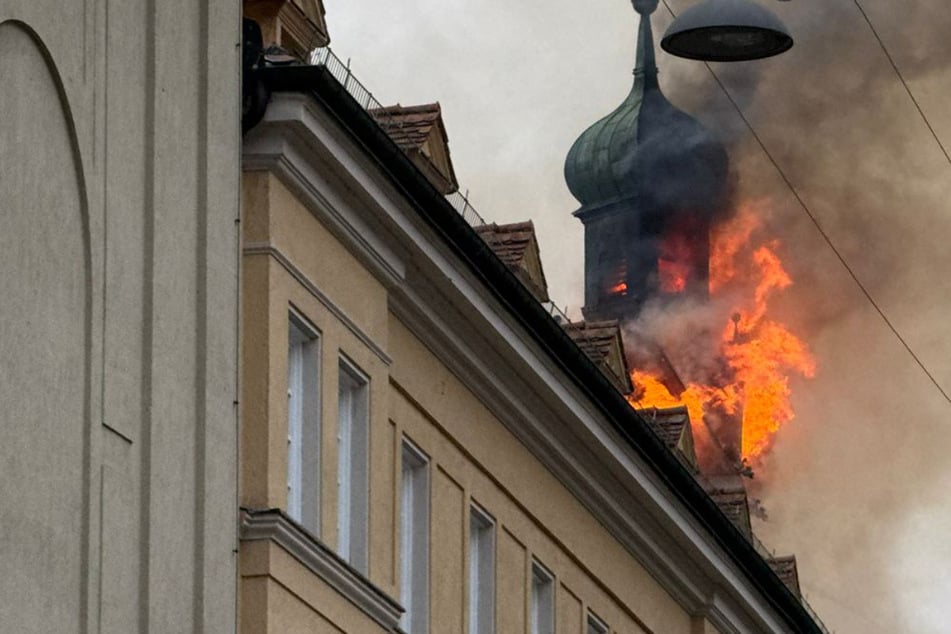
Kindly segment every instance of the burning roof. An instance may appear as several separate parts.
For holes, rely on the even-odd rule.
[[[694,438],[688,411],[685,406],[668,408],[651,408],[640,411],[642,415],[653,428],[655,432],[664,443],[691,472],[698,474],[699,468],[694,446]]]

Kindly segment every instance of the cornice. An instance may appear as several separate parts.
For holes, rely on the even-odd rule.
[[[279,546],[312,572],[340,593],[354,605],[389,632],[399,632],[398,624],[404,610],[401,605],[372,583],[329,548],[317,540],[291,520],[278,509],[256,510],[242,509],[239,530],[239,539],[244,542],[267,541]]]

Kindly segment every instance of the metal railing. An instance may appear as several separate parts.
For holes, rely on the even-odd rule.
[[[755,534],[751,532],[751,542],[756,552],[768,562],[777,558],[775,552],[764,544]],[[832,634],[828,629],[808,602],[800,588],[799,600],[803,607],[824,634]]]
[[[400,129],[404,122],[386,113],[383,106],[373,95],[352,73],[349,60],[345,63],[333,53],[329,46],[313,50],[308,61],[312,65],[323,66],[341,83],[343,87],[357,102],[363,109],[370,113],[383,126],[388,129]],[[467,189],[465,194],[458,190],[447,195],[446,199],[457,212],[472,226],[483,226],[487,223],[470,202]]]
[[[464,195],[459,189],[446,196],[447,199],[456,211],[472,226],[481,226],[487,224],[484,219],[471,204],[468,198],[468,189]]]
[[[373,95],[354,75],[351,69],[349,60],[345,63],[328,47],[313,50],[308,61],[312,65],[324,66],[341,84],[363,109],[369,112],[384,127],[390,129],[399,129],[404,125],[402,121],[385,113],[384,107]],[[447,201],[463,218],[470,226],[477,227],[487,224],[484,218],[469,201],[469,190],[458,190],[446,196]],[[593,342],[587,333],[572,322],[564,311],[552,302],[545,302],[544,306],[550,317],[562,326],[576,341],[580,339],[586,342]],[[602,360],[595,360],[596,366],[623,382],[625,377],[620,377]]]

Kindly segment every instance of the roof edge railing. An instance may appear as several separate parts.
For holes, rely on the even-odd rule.
[[[325,67],[363,109],[371,114],[377,122],[392,129],[399,129],[404,125],[402,121],[385,113],[384,107],[374,96],[355,76],[352,71],[349,58],[345,64],[328,46],[313,50],[307,62],[313,65]],[[488,224],[484,218],[471,203],[468,189],[463,193],[461,188],[445,197],[456,212],[473,228]],[[550,317],[566,330],[576,334],[585,341],[589,341],[587,333],[573,324],[565,312],[553,302],[547,302],[543,305]],[[602,362],[596,361],[597,366],[615,376],[614,371]],[[622,381],[624,377],[616,377]]]
[[[325,67],[341,84],[363,109],[370,113],[376,120],[391,128],[400,129],[403,124],[402,120],[397,119],[386,113],[383,106],[373,95],[353,74],[350,67],[350,59],[345,63],[328,47],[324,47],[313,50],[307,62],[313,65]],[[446,196],[447,200],[458,213],[473,227],[487,224],[484,218],[469,201],[468,190],[463,194],[460,188]]]

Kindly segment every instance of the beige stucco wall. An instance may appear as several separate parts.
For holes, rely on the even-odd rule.
[[[239,98],[239,6],[231,0],[3,0],[0,4],[0,201],[0,359],[0,399],[4,434],[0,447],[0,504],[4,508],[0,544],[0,629],[13,632],[233,632],[235,597],[233,542],[236,492],[237,257]]]
[[[395,598],[399,598],[398,497],[400,442],[406,437],[430,457],[431,507],[430,632],[464,632],[466,628],[466,561],[469,507],[474,501],[496,519],[497,632],[527,632],[531,561],[535,557],[556,576],[557,632],[582,634],[589,609],[609,624],[613,633],[696,634],[709,631],[687,614],[630,553],[625,550],[572,494],[511,434],[497,417],[388,309],[387,288],[275,175],[262,171],[244,174],[244,351],[243,504],[250,508],[286,507],[286,394],[288,309],[292,306],[321,333],[322,516],[320,540],[332,548],[336,545],[336,364],[340,352],[354,360],[371,379],[370,541],[368,581]],[[242,543],[242,630],[245,634],[297,630],[370,632],[382,630],[280,547],[259,542]]]
[[[567,602],[580,601],[619,632],[690,632],[690,619],[639,563],[630,556],[577,500],[544,468],[460,382],[442,368],[440,363],[395,317],[390,321],[393,359],[392,375],[391,416],[401,430],[433,458],[438,487],[449,495],[442,501],[433,500],[433,527],[452,521],[452,513],[463,517],[470,499],[496,517],[499,540],[498,572],[499,624],[521,624],[525,617],[525,594],[528,582],[527,563],[533,555],[558,577],[558,601],[565,595]],[[465,606],[443,602],[436,609],[433,622],[460,618]],[[434,530],[434,539],[447,555],[454,549],[455,531]],[[581,632],[581,620],[560,620],[559,631]],[[446,580],[450,587],[464,586],[460,570]]]

